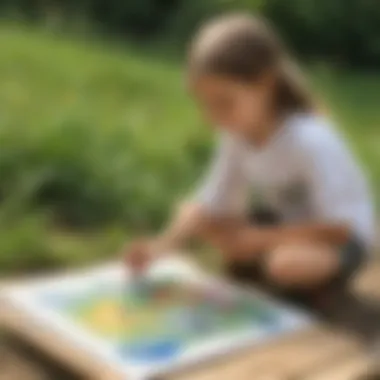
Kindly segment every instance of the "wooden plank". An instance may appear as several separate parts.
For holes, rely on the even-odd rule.
[[[79,375],[92,380],[125,380],[122,376],[104,363],[96,360],[90,355],[71,344],[63,339],[57,340],[55,335],[45,326],[37,324],[7,302],[2,302],[0,314],[0,327],[7,329],[28,342],[38,347],[51,357],[68,366],[68,368]]]
[[[365,375],[369,373],[370,368],[370,364],[367,356],[363,355],[354,355],[353,357],[338,361],[334,365],[327,369],[320,371],[317,373],[310,376],[305,377],[304,380],[356,380],[360,377]]]
[[[319,329],[318,329],[299,334],[268,345],[243,352],[240,352],[235,355],[202,366],[184,373],[179,373],[169,377],[169,379],[182,380],[206,380],[235,378],[240,380],[246,378],[247,374],[246,372],[252,363],[257,363],[266,362],[271,359],[273,355],[277,355],[293,345],[297,345],[306,339],[311,338],[317,338],[321,333]]]
[[[26,359],[21,357],[11,350],[4,347],[0,347],[0,380],[16,380],[20,379],[25,380],[48,380],[43,371],[36,365],[30,361]]]
[[[267,368],[260,371],[268,376],[283,376],[286,378],[304,378],[305,374],[315,371],[316,368],[326,367],[331,363],[346,357],[360,350],[356,343],[345,338],[334,336],[336,337],[331,337],[324,342],[316,342],[311,340],[302,346],[283,354],[282,357],[273,357],[271,362],[268,362]]]
[[[228,379],[251,380],[253,375],[258,379],[285,379],[291,376],[295,376],[306,371],[311,367],[323,365],[323,362],[329,360],[333,357],[343,357],[351,354],[359,349],[355,341],[348,338],[346,336],[334,333],[329,329],[320,327],[312,331],[278,342],[266,347],[262,347],[228,359],[222,363],[218,362],[201,369],[172,377],[174,380],[207,380]]]
[[[347,300],[347,305],[337,305],[343,315],[346,314],[348,323],[343,319],[339,325],[339,317],[335,325],[337,329],[343,326],[348,334],[357,334],[360,339],[362,348],[353,352],[350,356],[341,358],[327,363],[325,367],[315,368],[308,376],[300,377],[300,380],[355,380],[360,376],[365,374],[376,365],[379,359],[379,351],[376,351],[376,344],[380,330],[380,310],[379,305],[380,297],[380,266],[378,262],[374,262],[362,273],[354,283],[353,298]]]
[[[375,260],[377,261],[370,262],[365,270],[359,275],[354,284],[354,288],[359,294],[363,294],[365,296],[371,296],[375,298],[380,302],[380,260]]]

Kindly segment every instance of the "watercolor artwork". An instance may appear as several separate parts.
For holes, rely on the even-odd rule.
[[[166,374],[242,348],[260,344],[290,332],[304,328],[312,322],[309,317],[252,291],[238,288],[203,273],[197,269],[177,260],[167,260],[149,273],[146,277],[137,279],[130,276],[117,265],[84,273],[39,283],[38,285],[9,290],[6,295],[26,313],[55,332],[57,337],[71,341],[93,355],[95,360],[102,360],[115,367],[128,379],[142,380]]]

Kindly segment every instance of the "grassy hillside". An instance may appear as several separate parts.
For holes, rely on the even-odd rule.
[[[118,49],[102,44],[89,43],[52,36],[40,31],[27,30],[7,24],[0,26],[0,179],[0,196],[3,202],[0,211],[0,246],[0,270],[84,262],[94,257],[108,256],[122,239],[125,231],[158,226],[164,218],[172,202],[191,188],[207,159],[210,149],[210,132],[199,120],[194,106],[184,91],[181,71],[177,65],[127,48]],[[321,92],[369,171],[376,188],[380,188],[379,150],[380,136],[380,110],[378,106],[380,95],[380,76],[338,73],[328,70],[315,70],[311,76],[316,89]],[[91,234],[83,234],[84,227],[90,228]],[[80,235],[61,231],[82,231]]]
[[[322,97],[332,115],[337,121],[338,125],[348,137],[352,147],[357,153],[361,161],[367,170],[373,184],[376,197],[379,201],[380,179],[380,168],[378,164],[380,160],[380,110],[379,106],[380,96],[380,73],[360,73],[346,72],[337,70],[325,71],[317,70],[312,73],[312,79],[316,89]]]

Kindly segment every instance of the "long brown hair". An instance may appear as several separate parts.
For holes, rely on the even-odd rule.
[[[314,101],[308,91],[303,78],[297,66],[287,53],[282,42],[278,38],[273,29],[262,19],[245,14],[232,14],[212,20],[202,27],[191,44],[188,62],[191,75],[213,74],[227,76],[242,81],[253,81],[269,71],[275,73],[277,79],[274,100],[276,110],[281,113],[288,113],[300,111],[308,112],[314,109]]]

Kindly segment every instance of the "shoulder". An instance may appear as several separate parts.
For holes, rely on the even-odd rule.
[[[306,114],[304,115],[298,115],[293,117],[288,121],[288,125],[294,149],[306,155],[335,153],[346,151],[348,148],[344,137],[337,128],[332,121],[325,117],[317,115]]]

